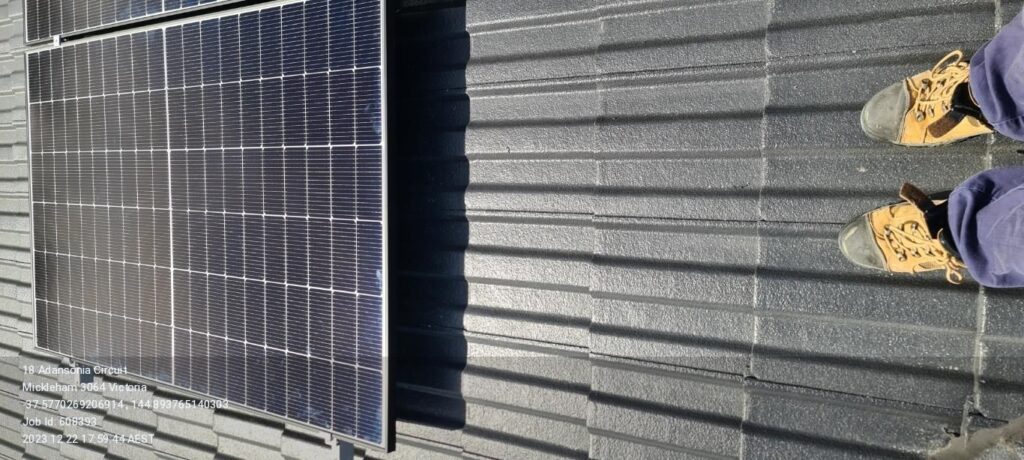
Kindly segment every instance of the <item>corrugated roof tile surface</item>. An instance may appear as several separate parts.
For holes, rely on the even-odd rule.
[[[1019,145],[993,136],[930,150],[908,150],[872,142],[859,132],[858,109],[877,89],[929,67],[951,48],[975,49],[1022,8],[1017,0],[821,1],[407,0],[393,4],[392,187],[392,304],[397,450],[389,455],[355,450],[363,458],[918,458],[945,445],[963,427],[991,427],[1024,414],[1024,294],[945,285],[940,276],[911,279],[867,272],[848,264],[837,251],[834,238],[845,220],[894,198],[899,183],[910,179],[931,190],[947,189],[986,167],[1024,163]],[[300,429],[233,411],[92,410],[105,433],[154,433],[151,444],[81,447],[21,443],[20,433],[63,434],[71,429],[19,427],[22,418],[58,415],[23,406],[22,382],[58,382],[51,377],[23,375],[18,365],[55,363],[32,349],[32,319],[21,1],[0,1],[0,97],[0,357],[0,455],[8,457],[234,458],[339,458],[347,453]],[[141,395],[68,393],[47,397],[128,400]],[[164,389],[153,389],[157,398],[174,398]],[[1006,447],[991,455],[1020,455]]]
[[[444,371],[399,378],[398,388],[445,400],[444,424],[425,416],[415,399],[398,398],[400,452],[405,444],[437,454],[495,457],[686,458],[837,458],[922,457],[946,444],[967,418],[997,424],[1024,414],[1020,407],[1021,291],[985,292],[975,284],[949,286],[938,276],[907,278],[864,271],[843,260],[834,242],[843,222],[893,199],[905,179],[939,192],[988,167],[1023,163],[1014,144],[990,136],[937,149],[911,150],[876,143],[859,132],[859,109],[875,91],[929,67],[951,49],[975,50],[1020,9],[1020,2],[967,1],[841,2],[802,0],[748,1],[474,1],[418,3],[398,25],[446,23],[448,29],[415,29],[416,53],[465,56],[465,78],[453,77],[453,62],[408,64],[399,47],[399,68],[436,89],[428,95],[411,90],[402,101],[428,123],[445,126],[445,134],[393,144],[399,177],[413,178],[429,163],[429,178],[409,186],[418,197],[394,199],[411,223],[439,222],[448,232],[415,242],[397,237],[410,251],[398,278],[414,280],[429,298],[427,315],[412,311],[424,305],[401,293],[397,319],[412,338],[398,340],[432,346],[416,352],[416,363],[443,363]],[[429,428],[448,426],[441,448]],[[571,410],[585,399],[586,413]]]

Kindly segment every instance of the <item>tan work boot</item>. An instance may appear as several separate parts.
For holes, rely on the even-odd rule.
[[[936,209],[944,202],[933,200],[911,184],[904,184],[900,194],[905,201],[873,210],[850,222],[840,233],[839,243],[842,253],[852,262],[862,267],[890,272],[915,274],[945,269],[947,281],[958,285],[963,281],[965,266],[956,254],[944,228],[946,223],[934,223],[930,229],[925,210]]]
[[[992,129],[981,119],[980,110],[958,110],[958,108],[967,105],[977,108],[971,100],[969,93],[969,64],[963,60],[963,51],[954,51],[943,58],[929,71],[923,72],[891,86],[876,94],[864,107],[861,114],[862,129],[871,138],[900,145],[917,147],[945,145],[975,136],[992,133]],[[965,100],[964,104],[955,103],[955,94],[958,100]]]

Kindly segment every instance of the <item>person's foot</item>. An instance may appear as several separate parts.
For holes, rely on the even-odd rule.
[[[943,145],[980,135],[992,133],[969,94],[969,66],[963,59],[963,51],[954,51],[938,62],[930,71],[926,71],[895,84],[877,93],[864,107],[861,114],[861,125],[864,132],[871,138],[900,145],[918,147]]]
[[[914,274],[945,269],[947,280],[954,284],[961,284],[965,267],[953,248],[945,227],[947,223],[942,201],[934,201],[911,184],[904,184],[900,195],[905,201],[875,209],[851,221],[840,233],[839,244],[841,251],[848,260],[862,267],[890,272]]]

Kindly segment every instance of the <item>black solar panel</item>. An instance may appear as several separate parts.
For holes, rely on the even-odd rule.
[[[187,9],[199,8],[204,6],[238,0],[25,0],[26,16],[26,35],[28,42],[46,39],[55,35],[63,35],[101,28]]]
[[[37,342],[40,347],[97,364],[127,368],[130,372],[332,431],[376,446],[386,445],[383,160],[381,13],[380,0],[310,0],[35,52],[28,55]]]

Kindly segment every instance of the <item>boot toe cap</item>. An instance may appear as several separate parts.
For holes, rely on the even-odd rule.
[[[861,123],[863,131],[870,137],[884,142],[898,143],[901,137],[903,121],[909,107],[909,96],[905,83],[899,82],[888,87],[874,95],[864,107],[861,113]]]
[[[859,266],[870,269],[885,270],[885,262],[884,257],[876,242],[868,217],[865,215],[848,224],[841,232],[839,238],[839,245],[842,252],[847,259]]]

